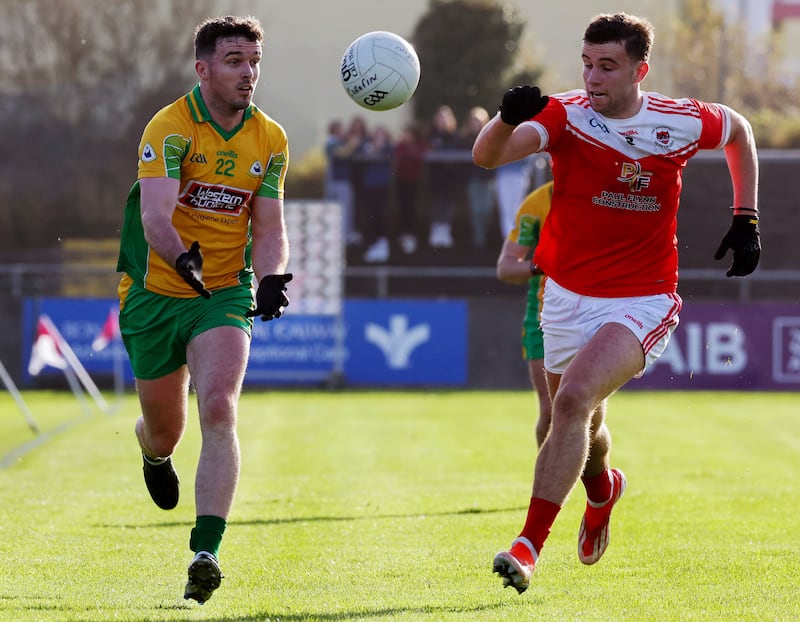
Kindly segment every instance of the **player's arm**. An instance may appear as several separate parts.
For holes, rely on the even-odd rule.
[[[726,160],[730,173],[733,186],[733,203],[734,209],[741,207],[750,208],[754,210],[758,210],[757,199],[758,177],[759,171],[757,153],[752,127],[745,117],[731,109],[731,131],[730,138],[724,149]]]
[[[174,266],[178,274],[198,293],[208,299],[212,294],[205,288],[202,278],[202,269],[203,261],[199,241],[194,241],[188,250],[171,220],[176,207],[180,180],[167,177],[143,178],[139,180],[141,218],[145,239],[150,247],[170,266]]]
[[[725,155],[732,182],[734,198],[732,223],[723,238],[714,256],[716,260],[722,259],[730,249],[733,255],[731,264],[726,273],[727,277],[738,276],[745,276],[752,273],[758,265],[761,251],[757,197],[759,168],[754,137],[750,123],[740,114],[730,110],[731,130],[729,139],[724,148]]]
[[[497,278],[502,281],[509,284],[526,284],[532,275],[531,268],[531,258],[532,250],[530,246],[521,245],[517,243],[507,239],[504,243],[497,260],[496,269]]]
[[[167,177],[158,178],[143,178],[139,180],[141,213],[141,218],[145,239],[149,246],[170,266],[174,266],[178,256],[188,251],[172,221],[173,214],[176,207],[180,180]]]
[[[260,280],[269,275],[283,273],[287,267],[289,255],[289,247],[284,218],[283,201],[278,199],[256,196],[253,202],[251,217],[252,238],[252,262],[256,277]]]
[[[284,185],[289,162],[288,140],[282,129],[277,125],[272,128],[270,146],[273,150],[268,156],[268,163],[260,186],[253,199],[251,206],[250,220],[252,239],[251,260],[257,279],[261,280],[270,275],[283,274],[287,266],[289,258],[289,246],[284,217]]]
[[[250,316],[260,316],[263,322],[281,317],[285,306],[289,305],[289,299],[286,294],[287,284],[292,278],[292,273],[285,273],[289,257],[289,247],[283,212],[283,199],[256,196],[253,202],[251,214],[252,246],[252,264],[259,283],[256,294],[256,306],[246,314]]]
[[[519,160],[539,151],[540,139],[538,132],[528,125],[511,126],[503,122],[499,113],[483,127],[473,144],[472,153],[474,163],[483,168],[492,169],[514,161]]]
[[[498,112],[493,119],[482,128],[474,143],[472,153],[475,164],[484,168],[494,168],[523,158],[538,151],[541,146],[541,140],[537,131],[522,123],[534,117],[546,107],[549,98],[542,95],[538,87],[526,86],[519,86],[508,90],[504,95]]]

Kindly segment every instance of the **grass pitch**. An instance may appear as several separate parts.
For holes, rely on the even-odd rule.
[[[24,395],[43,433],[37,441],[7,393],[0,394],[4,433],[0,443],[0,554],[5,569],[0,576],[0,620],[106,621],[110,620],[311,621],[684,620],[800,620],[797,578],[800,574],[800,489],[800,397],[793,394],[739,393],[621,393],[610,399],[609,422],[614,440],[613,464],[624,470],[630,484],[612,519],[612,543],[596,566],[586,567],[577,560],[577,531],[584,503],[583,489],[576,489],[555,523],[529,590],[520,596],[490,572],[493,554],[511,543],[525,518],[535,451],[533,436],[536,406],[528,392],[437,392],[247,393],[240,403],[241,483],[220,556],[226,578],[212,599],[202,607],[182,599],[194,511],[191,487],[200,443],[195,416],[174,460],[182,479],[182,500],[176,509],[167,513],[153,506],[143,485],[140,459],[132,430],[138,408],[135,396],[127,395],[114,416],[90,415],[70,394],[39,392]]]

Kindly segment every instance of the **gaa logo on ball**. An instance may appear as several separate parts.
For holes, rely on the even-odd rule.
[[[382,111],[393,109],[406,102],[416,90],[420,76],[420,63],[415,50],[407,41],[394,33],[383,31],[375,31],[364,34],[351,43],[345,52],[341,63],[340,76],[343,87],[351,99],[366,109]]]

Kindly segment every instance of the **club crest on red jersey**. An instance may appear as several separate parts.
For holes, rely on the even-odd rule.
[[[665,148],[670,148],[673,143],[673,139],[671,135],[671,128],[663,126],[660,126],[653,129],[653,133],[655,142]]]

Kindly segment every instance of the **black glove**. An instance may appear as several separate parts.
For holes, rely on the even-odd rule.
[[[252,317],[260,315],[262,321],[267,321],[281,317],[283,308],[289,304],[289,300],[285,293],[286,289],[286,283],[292,280],[293,276],[291,273],[280,275],[269,275],[262,278],[258,287],[256,295],[256,308],[248,311],[246,317]]]
[[[723,258],[730,248],[733,252],[733,261],[726,274],[728,277],[735,276],[745,276],[751,274],[756,268],[759,261],[761,249],[757,216],[739,215],[734,215],[732,223],[728,231],[723,238],[714,256],[715,261]]]
[[[211,292],[206,289],[202,280],[202,273],[203,259],[200,250],[200,246],[198,241],[194,241],[188,251],[180,254],[176,260],[175,264],[177,273],[198,293],[207,299],[211,297]]]
[[[543,96],[538,87],[525,85],[526,86],[517,86],[505,92],[502,99],[502,103],[499,108],[501,119],[504,123],[516,126],[523,122],[532,118],[545,108],[549,100],[548,96]]]

